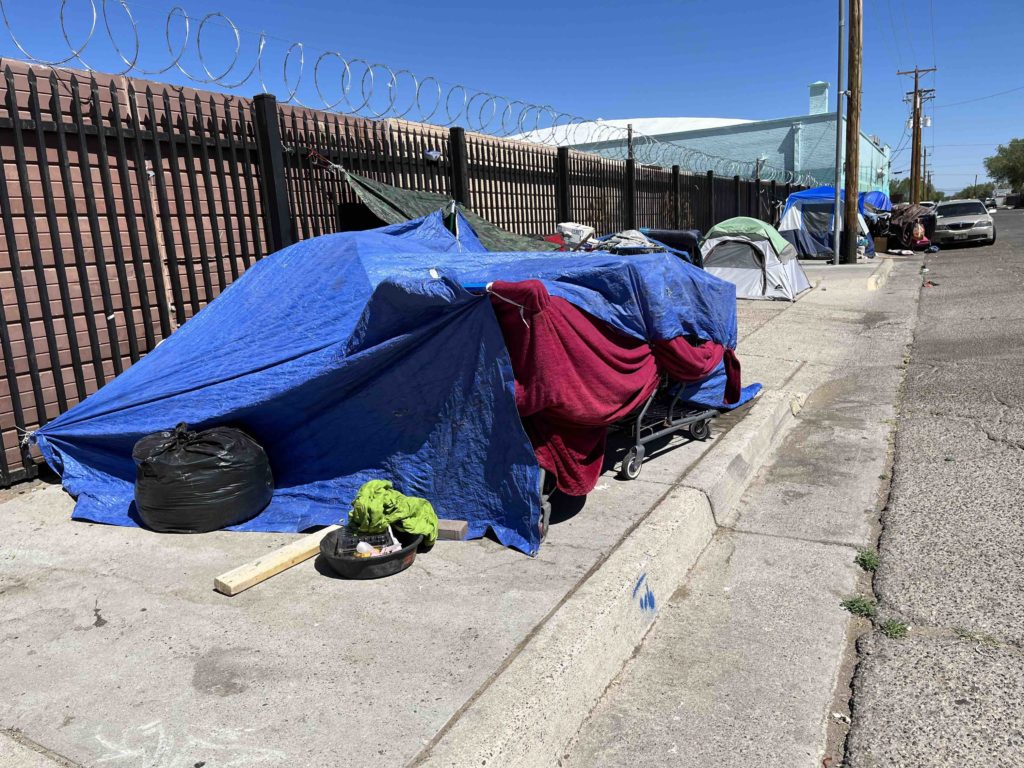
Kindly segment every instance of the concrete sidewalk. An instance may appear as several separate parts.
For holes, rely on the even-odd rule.
[[[168,766],[322,765],[326,757],[351,765],[402,765],[432,755],[440,761],[460,721],[469,723],[490,691],[501,691],[506,671],[531,659],[538,639],[589,599],[601,599],[598,583],[633,585],[629,574],[652,552],[655,514],[676,513],[664,506],[689,470],[704,468],[699,494],[731,463],[741,469],[738,489],[755,470],[778,425],[767,419],[761,454],[744,459],[743,430],[729,431],[745,412],[718,419],[713,439],[704,445],[677,438],[630,483],[617,480],[612,465],[583,504],[564,499],[554,509],[552,529],[539,557],[531,559],[490,542],[442,543],[399,576],[378,582],[348,582],[327,577],[308,562],[232,599],[212,592],[212,577],[292,539],[284,535],[217,533],[190,538],[70,522],[71,501],[59,488],[40,485],[16,490],[1,507],[6,535],[0,547],[0,588],[6,611],[1,619],[6,653],[0,664],[0,726],[79,765]],[[866,270],[846,279],[839,271],[822,277],[819,288],[796,305],[743,302],[739,310],[745,380],[761,380],[773,391],[817,388],[846,357],[826,342],[811,354],[800,351],[809,336],[821,341],[822,324],[843,344],[855,342],[869,324],[877,333],[898,332],[864,309]],[[654,586],[660,608],[699,553],[698,547]],[[740,444],[734,457],[698,459],[731,441]],[[646,553],[617,575],[608,563],[625,562],[630,546]],[[639,602],[629,601],[644,633],[654,619]],[[541,710],[525,729],[554,718]],[[568,739],[572,731],[553,735],[551,744]],[[623,637],[621,665],[632,649]],[[833,307],[847,289],[849,306]],[[612,658],[599,673],[613,676]]]
[[[742,766],[820,767],[825,757],[839,764],[853,656],[853,637],[863,626],[841,607],[842,600],[866,588],[866,577],[853,562],[859,548],[872,545],[888,476],[889,449],[905,352],[911,338],[919,280],[915,263],[896,266],[888,285],[868,294],[873,267],[811,267],[807,270],[818,288],[784,313],[771,305],[752,310],[764,321],[743,336],[745,370],[775,386],[794,387],[811,393],[790,432],[732,510],[717,519],[720,530],[686,582],[673,597],[639,651],[593,711],[562,764],[566,766],[672,766],[702,768]]]
[[[173,536],[69,521],[73,501],[58,487],[38,483],[3,492],[5,535],[0,545],[0,588],[5,610],[0,622],[6,652],[0,662],[0,727],[80,765],[149,766],[321,765],[325,755],[342,755],[346,765],[404,765],[415,758],[495,677],[702,456],[718,446],[748,409],[716,419],[711,440],[700,444],[679,436],[657,447],[638,480],[623,482],[614,477],[622,442],[614,442],[607,470],[589,498],[555,500],[551,532],[538,557],[532,559],[490,541],[441,542],[403,574],[377,582],[350,582],[329,577],[309,561],[231,599],[212,592],[213,576],[295,538],[287,535],[219,532],[198,536]]]

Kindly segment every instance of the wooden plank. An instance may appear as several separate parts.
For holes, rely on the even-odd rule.
[[[330,532],[340,527],[335,525],[303,537],[267,554],[214,578],[214,589],[222,594],[233,596],[291,567],[311,558],[318,553],[321,540]]]
[[[321,540],[330,532],[339,528],[336,524],[306,536],[219,576],[214,579],[214,589],[222,594],[233,596],[261,582],[318,554]],[[461,520],[439,520],[438,540],[465,540],[468,534],[468,522]]]

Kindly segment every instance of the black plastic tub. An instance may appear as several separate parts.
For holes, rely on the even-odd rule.
[[[373,579],[387,577],[403,571],[413,563],[418,548],[424,538],[418,535],[399,551],[386,555],[362,558],[337,553],[337,542],[339,530],[329,532],[320,542],[320,551],[324,560],[335,573],[344,578],[351,579]]]

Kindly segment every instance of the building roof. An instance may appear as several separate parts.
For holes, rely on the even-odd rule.
[[[755,121],[731,118],[701,117],[653,117],[643,118],[600,120],[579,124],[527,132],[511,137],[512,139],[531,140],[542,137],[547,141],[559,144],[579,145],[625,138],[627,127],[631,124],[638,135],[659,136],[691,131],[703,130],[750,123]]]

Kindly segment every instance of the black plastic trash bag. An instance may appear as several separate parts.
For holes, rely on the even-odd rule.
[[[188,431],[186,424],[179,424],[174,430],[151,434],[138,441],[133,450],[133,458],[137,466],[135,501],[140,516],[148,528],[162,532],[195,533],[207,532],[242,523],[260,513],[270,501],[274,490],[272,471],[263,448],[250,437],[238,429],[218,427],[199,432]]]

